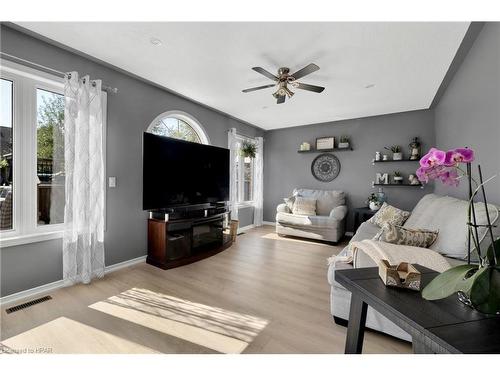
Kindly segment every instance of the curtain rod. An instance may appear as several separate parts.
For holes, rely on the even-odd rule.
[[[34,62],[20,58],[19,57],[2,52],[0,52],[0,57],[4,58],[7,60],[29,67],[46,72],[47,73],[56,75],[62,78],[66,77],[66,73]],[[102,85],[101,87],[102,91],[105,91],[112,94],[117,94],[118,90],[115,86],[115,88],[108,86]]]

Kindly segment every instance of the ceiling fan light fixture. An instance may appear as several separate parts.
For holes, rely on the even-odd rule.
[[[323,87],[297,82],[297,80],[320,69],[316,64],[312,63],[290,75],[290,69],[285,67],[278,68],[278,74],[275,75],[260,67],[254,67],[251,69],[258,73],[259,73],[275,82],[276,83],[242,90],[245,93],[251,92],[271,87],[278,85],[277,90],[272,94],[275,99],[277,99],[277,104],[281,104],[285,102],[286,97],[291,98],[295,93],[290,90],[288,85],[293,88],[304,90],[317,93],[321,93],[325,88]]]

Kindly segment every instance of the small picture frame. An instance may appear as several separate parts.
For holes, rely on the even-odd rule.
[[[335,142],[335,137],[324,137],[320,138],[317,138],[316,141],[316,150],[329,150],[334,148]]]

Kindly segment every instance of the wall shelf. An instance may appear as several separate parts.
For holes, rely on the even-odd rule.
[[[296,152],[301,153],[322,153],[329,152],[348,151],[353,151],[353,148],[351,147],[347,148],[337,148],[321,150],[299,150]]]
[[[379,163],[398,162],[417,162],[420,160],[411,160],[407,159],[399,160],[391,160],[393,159],[387,160],[378,160],[372,159],[372,165],[376,165],[374,164]]]
[[[387,184],[384,184],[376,183],[372,181],[372,187],[380,186],[381,187],[411,187],[424,189],[424,185],[422,184],[418,184],[414,185],[406,183],[398,184],[391,183]]]

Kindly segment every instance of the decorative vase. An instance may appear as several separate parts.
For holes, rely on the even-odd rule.
[[[377,211],[381,206],[380,202],[371,201],[370,203],[369,201],[369,208],[373,211]]]
[[[402,152],[395,152],[397,153],[393,153],[393,160],[401,160],[403,159],[403,155]]]

